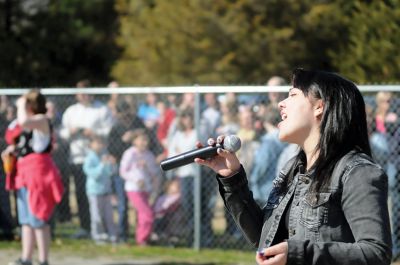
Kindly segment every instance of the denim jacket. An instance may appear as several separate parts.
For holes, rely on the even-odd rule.
[[[309,264],[317,265],[322,264],[353,265],[366,264],[372,265],[391,264],[391,235],[387,201],[387,177],[383,170],[366,155],[351,151],[338,162],[332,174],[330,185],[325,191],[318,194],[308,192],[313,175],[297,173],[286,193],[282,195],[278,195],[276,186],[271,192],[266,205],[262,209],[256,204],[248,187],[246,175],[243,169],[232,177],[226,178],[217,175],[219,190],[226,206],[249,242],[260,250],[272,245],[274,238],[283,238],[278,228],[286,208],[290,205],[288,228],[288,257],[287,264]],[[282,170],[279,177],[284,177],[291,172],[291,168],[297,166],[292,159]]]

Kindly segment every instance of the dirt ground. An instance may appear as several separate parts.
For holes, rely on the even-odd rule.
[[[120,259],[110,258],[98,256],[94,256],[91,258],[76,256],[65,256],[65,254],[59,253],[53,251],[50,255],[50,265],[167,265],[160,260],[144,260]],[[4,250],[0,249],[0,265],[7,265],[10,261],[14,260],[19,256],[20,252],[16,250]],[[400,265],[400,261],[398,262],[392,263],[392,265]],[[178,263],[173,265],[179,265]]]
[[[162,264],[162,262],[157,260],[141,260],[123,259],[119,259],[95,256],[91,258],[75,256],[65,256],[65,254],[59,253],[53,251],[50,255],[50,265],[153,265]],[[18,258],[20,254],[20,252],[16,250],[0,250],[0,265],[6,265],[10,262]]]

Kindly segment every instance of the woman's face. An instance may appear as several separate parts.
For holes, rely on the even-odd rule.
[[[297,144],[304,147],[305,141],[312,136],[319,135],[319,130],[320,118],[322,114],[322,109],[317,109],[317,104],[318,100],[310,98],[310,96],[306,97],[300,89],[292,88],[289,92],[289,96],[278,104],[280,110],[282,121],[278,124],[279,132],[279,138],[283,141]]]
[[[189,115],[184,115],[183,117],[182,115],[181,121],[182,125],[185,130],[191,129],[193,128],[193,124],[192,117]]]

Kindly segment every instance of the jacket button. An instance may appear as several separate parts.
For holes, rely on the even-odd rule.
[[[289,231],[289,235],[292,236],[294,236],[296,234],[296,230],[294,229],[290,229]]]
[[[275,215],[275,219],[277,220],[281,217],[279,215]]]

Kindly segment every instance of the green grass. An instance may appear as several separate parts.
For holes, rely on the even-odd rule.
[[[109,245],[97,245],[91,240],[78,240],[69,238],[74,234],[78,226],[77,223],[64,223],[56,225],[55,238],[52,243],[50,253],[57,253],[57,256],[71,256],[82,257],[82,259],[90,259],[93,257],[99,258],[103,257],[107,259],[124,259],[158,261],[162,261],[162,265],[239,265],[255,264],[255,253],[251,249],[248,243],[244,242],[238,244],[243,244],[243,248],[229,249],[202,249],[198,252],[192,248],[161,246],[153,246],[139,247],[135,245],[134,239],[134,235],[130,235],[130,239],[128,244],[120,244],[115,246]],[[4,250],[11,249],[19,252],[21,248],[20,242],[16,241],[8,242],[4,241],[0,241],[0,250]],[[220,240],[224,240],[220,234],[215,236]],[[237,242],[233,245],[237,246]]]
[[[92,241],[88,240],[57,239],[52,242],[51,251],[59,254],[69,256],[73,255],[85,258],[89,258],[94,256],[120,259],[129,258],[141,260],[147,260],[162,261],[162,265],[175,264],[205,264],[209,265],[213,264],[224,265],[241,264],[245,265],[250,264],[254,264],[254,253],[250,251],[245,251],[218,249],[203,249],[199,251],[189,248],[179,248],[151,246],[145,247],[138,247],[134,245],[124,244],[114,246],[106,245],[95,245]],[[16,241],[12,242],[0,242],[0,249],[11,249],[20,250],[20,243]]]

